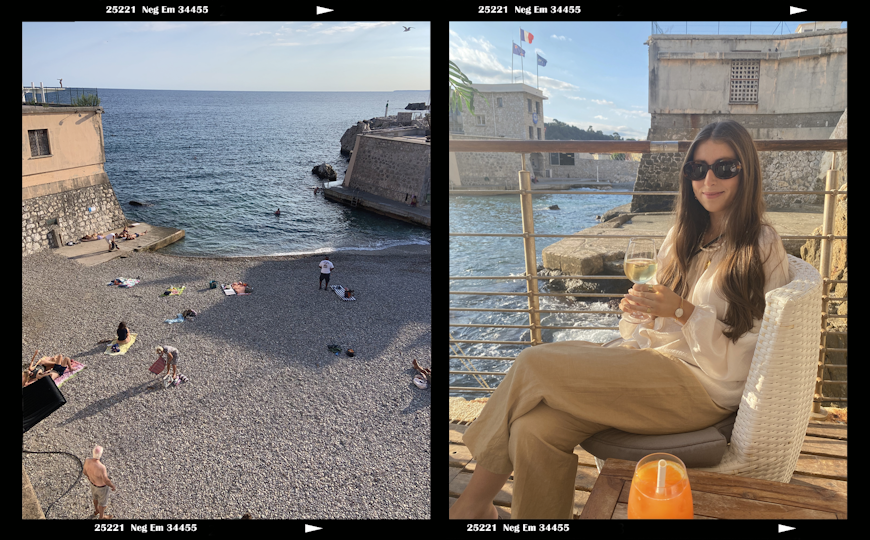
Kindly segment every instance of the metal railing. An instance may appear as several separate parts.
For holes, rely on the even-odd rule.
[[[27,87],[23,86],[22,99],[22,104],[38,104],[47,103],[61,105],[71,105],[78,99],[85,96],[92,95],[98,98],[98,92],[96,88],[54,87],[43,87],[41,83],[38,87],[34,85]]]
[[[520,195],[523,233],[449,233],[449,236],[522,238],[525,252],[525,273],[520,276],[450,276],[450,280],[525,280],[526,293],[478,291],[449,291],[449,295],[524,296],[528,298],[528,309],[471,308],[449,307],[453,311],[512,313],[529,313],[529,324],[517,325],[493,324],[459,324],[449,323],[449,327],[484,328],[520,328],[529,330],[530,341],[507,341],[454,339],[451,331],[450,342],[454,354],[448,358],[460,360],[469,371],[448,371],[452,375],[472,375],[482,387],[474,388],[450,386],[450,392],[494,392],[480,375],[504,376],[506,372],[481,372],[464,361],[473,359],[514,361],[515,357],[475,356],[465,355],[458,343],[533,346],[542,344],[541,330],[619,330],[616,327],[541,326],[541,313],[618,314],[622,311],[558,310],[541,310],[538,297],[578,297],[607,298],[622,297],[622,293],[541,293],[538,286],[540,280],[563,279],[625,279],[625,276],[598,276],[578,275],[538,277],[535,238],[602,238],[598,234],[535,234],[531,195],[552,194],[587,195],[591,192],[531,190],[530,172],[526,170],[526,153],[567,152],[590,152],[659,153],[687,151],[692,141],[549,141],[449,140],[449,152],[487,152],[520,153],[522,168],[519,172],[519,189],[497,192]],[[834,240],[847,238],[833,235],[833,223],[839,184],[838,173],[833,163],[826,176],[825,191],[764,191],[763,194],[825,194],[822,235],[781,235],[782,240],[800,240],[817,239],[821,241],[820,272],[823,280],[822,313],[819,360],[812,412],[819,413],[822,402],[846,402],[847,398],[822,395],[822,384],[846,384],[846,381],[824,381],[825,369],[846,369],[846,364],[826,364],[826,352],[847,352],[845,348],[827,348],[827,336],[848,334],[827,330],[827,319],[847,317],[828,313],[828,302],[846,299],[829,295],[830,285],[848,281],[831,279],[832,244]],[[779,140],[754,140],[757,151],[786,151],[821,150],[834,152],[847,150],[847,139],[789,141]],[[647,191],[640,192],[605,191],[597,194],[614,195],[675,196],[678,192]],[[448,192],[457,195],[493,195],[493,190],[465,190]],[[607,235],[607,239],[636,237],[638,235]],[[664,235],[649,235],[650,238],[664,238]]]

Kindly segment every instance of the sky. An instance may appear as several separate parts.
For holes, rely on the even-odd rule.
[[[430,89],[430,23],[415,21],[383,22],[209,22],[23,22],[22,80],[25,87],[31,84],[58,87],[60,78],[64,87],[173,90],[274,91],[382,91]],[[405,33],[403,26],[414,27]]]
[[[652,33],[652,22],[552,22],[526,21],[520,22],[450,22],[449,57],[474,84],[509,84],[513,74],[515,80],[540,89],[548,99],[543,104],[545,122],[555,119],[585,130],[589,127],[608,135],[616,132],[624,139],[646,140],[650,126],[650,114],[648,108],[649,74],[649,49],[645,43]],[[787,21],[784,27],[776,22],[751,22],[732,22],[690,22],[657,22],[662,32],[669,34],[717,34],[717,25],[719,34],[787,34],[795,32],[798,24],[811,21]],[[520,71],[521,57],[512,53],[512,42],[521,45],[525,52]],[[533,34],[531,43],[520,42],[520,29]],[[546,59],[547,65],[543,67],[537,65],[536,54]]]

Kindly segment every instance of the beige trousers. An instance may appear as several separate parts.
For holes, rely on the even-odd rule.
[[[611,428],[638,434],[668,434],[694,431],[709,427],[733,413],[715,404],[685,363],[651,349],[609,348],[583,341],[567,341],[530,347],[519,354],[502,382],[493,393],[480,415],[467,429],[463,439],[478,465],[493,473],[514,475],[511,515],[512,519],[572,519],[574,486],[578,460],[573,449],[592,434]]]

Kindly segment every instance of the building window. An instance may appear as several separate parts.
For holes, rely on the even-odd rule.
[[[760,60],[732,60],[731,71],[731,82],[729,103],[735,104],[750,103],[758,103],[758,89],[760,65]]]
[[[542,140],[541,137],[541,128],[537,128],[537,136],[538,140]]]
[[[503,106],[503,98],[499,97],[498,99],[497,97],[497,106],[500,108],[504,107]]]
[[[28,131],[30,142],[32,156],[50,155],[50,148],[48,142],[48,132],[46,128],[41,130],[30,130]]]
[[[556,165],[571,166],[575,165],[575,158],[574,153],[550,153],[550,165]]]
[[[533,127],[531,126],[529,126],[529,138],[530,140],[534,140],[533,129]]]
[[[486,125],[485,120],[485,116],[483,115],[476,115],[476,122],[478,126],[484,126]]]
[[[531,113],[532,111],[532,103],[531,99],[527,99],[528,105],[528,112]]]
[[[535,105],[536,113],[540,114],[540,102],[535,102]]]

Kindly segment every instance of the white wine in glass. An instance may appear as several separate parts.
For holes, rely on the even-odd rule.
[[[649,238],[630,238],[629,245],[625,253],[624,268],[625,275],[634,283],[639,284],[643,284],[648,282],[654,278],[656,273],[656,250],[654,240]],[[650,316],[643,314],[633,314],[623,313],[623,318],[629,322],[636,323],[641,323],[651,320]]]

